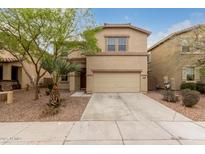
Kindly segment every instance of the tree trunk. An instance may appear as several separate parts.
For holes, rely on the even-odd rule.
[[[35,93],[34,100],[38,100],[39,98],[39,89],[38,85],[39,81],[39,75],[37,75],[37,78],[35,84]]]
[[[38,100],[39,98],[39,89],[37,84],[35,87],[35,93],[34,100]]]
[[[49,105],[56,107],[58,107],[60,104],[60,93],[57,85],[55,84],[53,87],[51,92],[50,95]]]

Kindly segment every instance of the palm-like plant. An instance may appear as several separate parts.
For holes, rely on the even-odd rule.
[[[60,95],[58,87],[58,85],[61,75],[68,74],[70,72],[79,71],[80,69],[79,65],[73,64],[72,64],[61,58],[54,58],[54,57],[50,55],[46,55],[43,60],[41,64],[42,66],[51,76],[53,84],[53,86],[52,90],[50,94],[50,100],[49,105],[55,106],[59,106],[60,104]]]

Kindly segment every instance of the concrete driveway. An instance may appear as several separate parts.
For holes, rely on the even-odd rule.
[[[82,120],[102,120],[109,121],[116,120],[123,121],[127,120],[150,121],[189,121],[191,120],[182,115],[168,108],[154,100],[140,93],[95,93],[90,100],[88,105],[85,110],[81,119]]]
[[[172,110],[162,105],[156,101],[140,93],[97,93],[93,94],[82,116],[81,121],[73,122],[38,122],[0,123],[0,144],[75,144],[205,144],[205,122],[195,122]]]

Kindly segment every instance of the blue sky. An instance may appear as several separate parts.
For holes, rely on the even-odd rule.
[[[192,26],[193,25],[201,23],[205,23],[205,9],[149,9],[133,9],[129,8],[125,9],[121,9],[115,8],[111,9],[105,8],[106,9],[99,8],[95,9],[91,9],[94,14],[96,22],[98,25],[102,25],[104,23],[131,23],[136,26],[142,28],[146,29],[152,32],[152,33],[148,40],[148,45],[150,46],[169,34],[175,31]]]

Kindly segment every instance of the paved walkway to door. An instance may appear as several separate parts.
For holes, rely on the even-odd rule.
[[[205,122],[194,122],[180,114],[166,107],[154,100],[140,93],[97,93],[92,95],[92,97],[89,102],[80,121],[74,122],[35,122],[13,123],[0,123],[0,144],[205,144]]]

